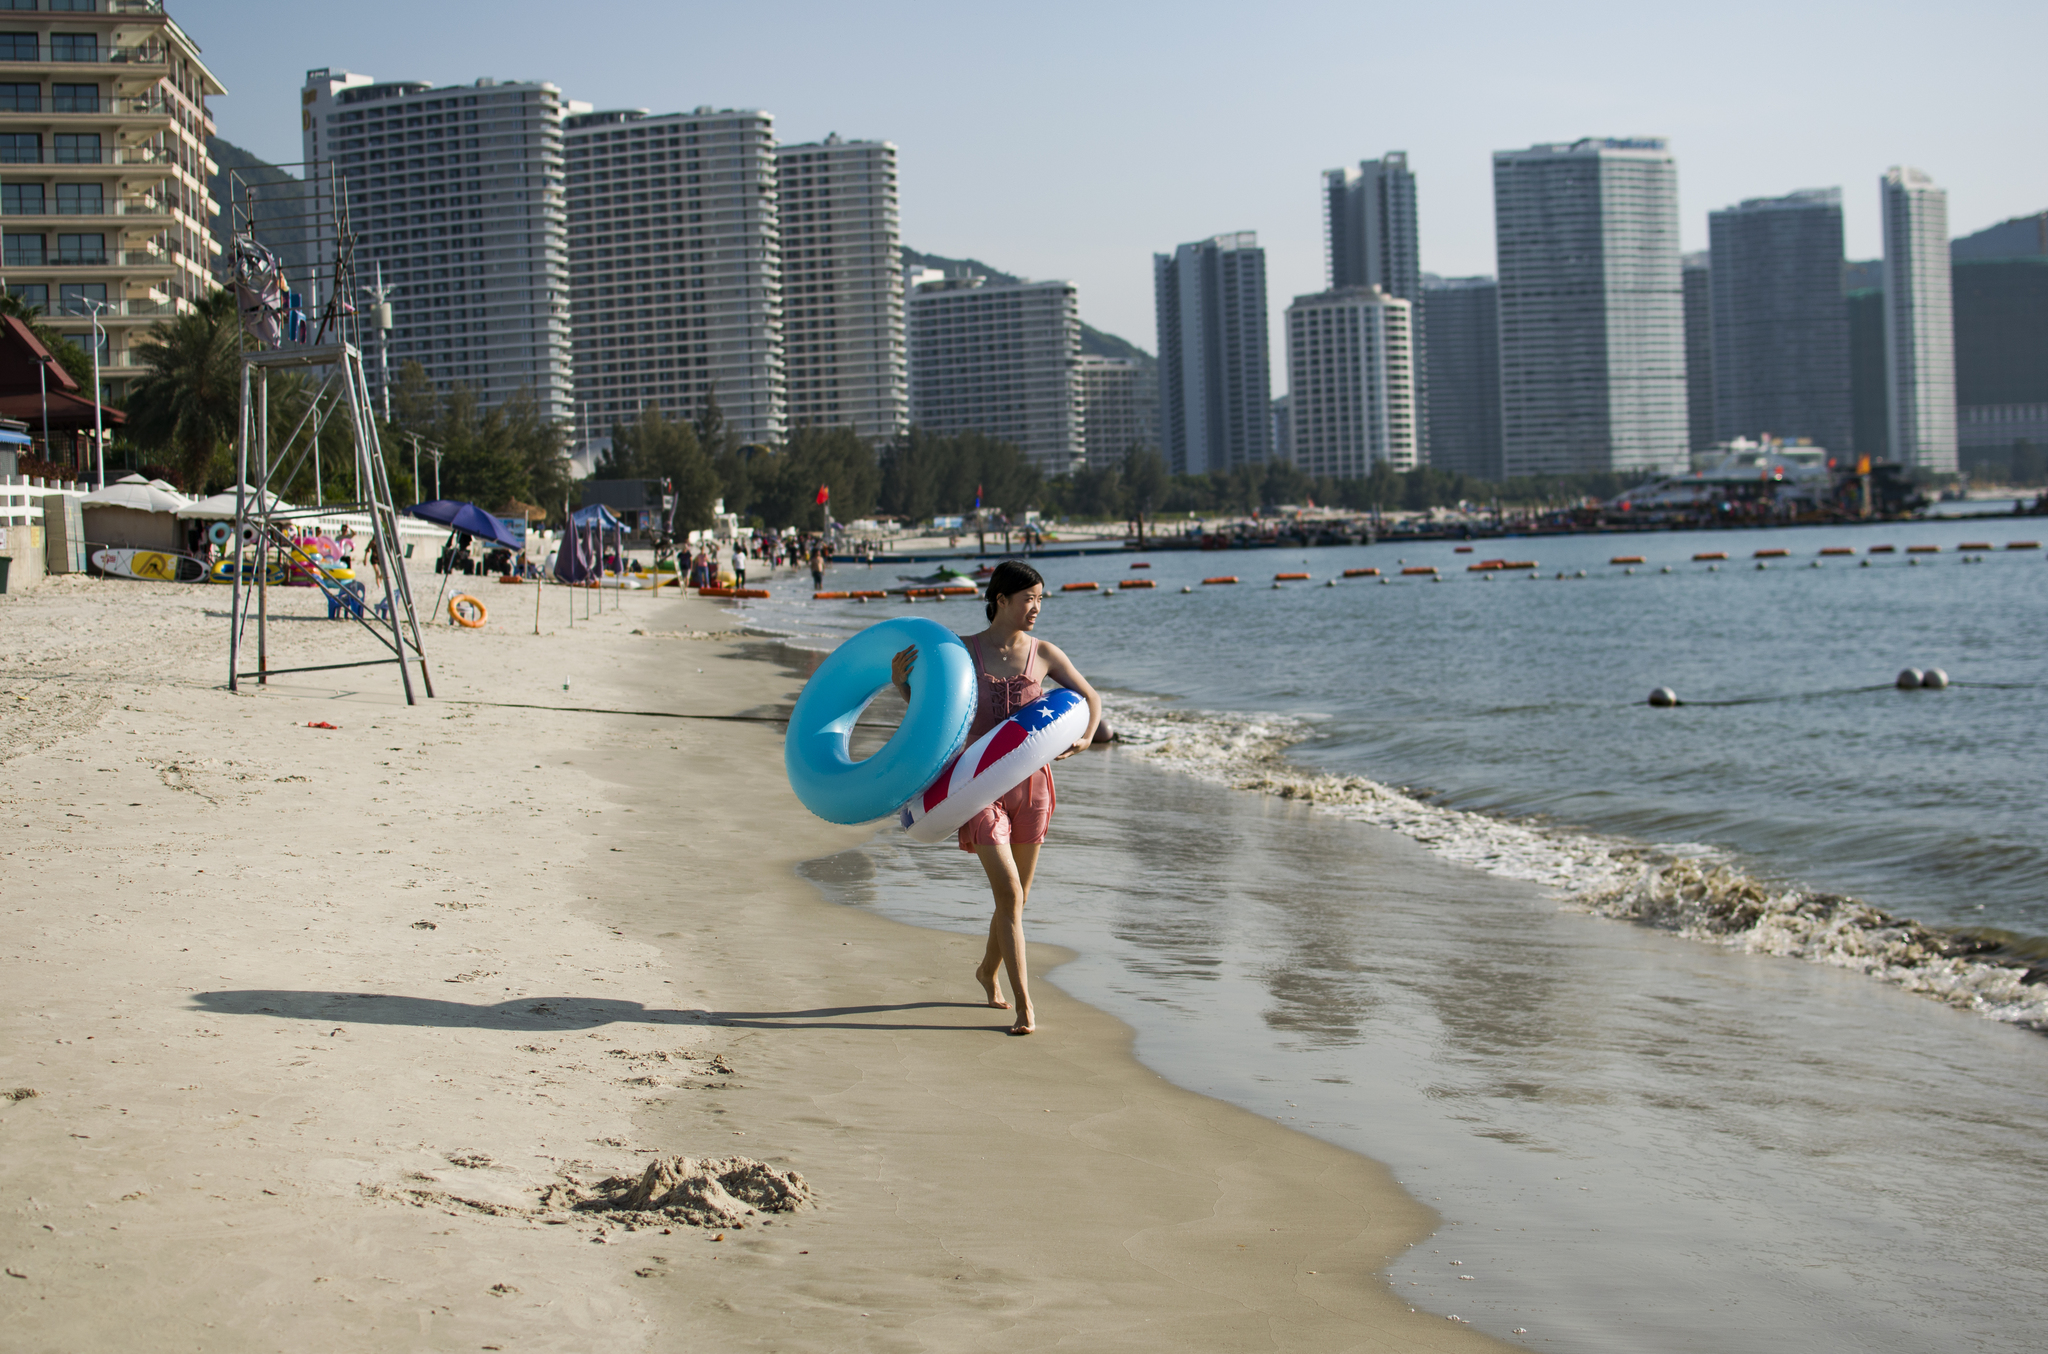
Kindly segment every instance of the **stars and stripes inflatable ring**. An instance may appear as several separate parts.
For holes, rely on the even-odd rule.
[[[881,622],[851,637],[830,654],[807,683],[792,712],[785,741],[785,764],[791,788],[809,811],[830,822],[850,825],[884,818],[921,793],[944,771],[964,743],[976,709],[977,691],[972,657],[959,637],[934,620],[906,617]],[[902,725],[881,749],[857,762],[850,757],[849,736],[860,714],[891,681],[893,655],[911,644],[919,651],[910,679],[911,695]]]
[[[914,840],[927,843],[939,842],[1080,740],[1089,725],[1086,699],[1070,689],[1057,688],[1016,711],[954,758],[927,788],[901,808],[898,819]]]

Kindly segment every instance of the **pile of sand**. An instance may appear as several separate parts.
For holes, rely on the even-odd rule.
[[[784,1172],[747,1157],[699,1158],[678,1156],[652,1161],[637,1182],[621,1176],[603,1182],[604,1197],[583,1203],[584,1209],[609,1212],[652,1212],[695,1225],[745,1226],[745,1219],[758,1213],[788,1213],[816,1202],[809,1186],[798,1172]]]

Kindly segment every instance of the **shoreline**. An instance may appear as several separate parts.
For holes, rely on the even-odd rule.
[[[811,821],[781,786],[772,726],[582,713],[613,708],[743,714],[789,694],[787,675],[729,653],[729,640],[628,632],[733,636],[730,615],[695,599],[629,597],[573,637],[437,630],[429,651],[444,699],[407,710],[376,674],[349,690],[281,682],[252,698],[216,691],[208,595],[163,585],[57,581],[9,604],[6,664],[22,696],[0,729],[2,804],[21,821],[0,861],[16,884],[0,928],[18,980],[0,1081],[38,1094],[0,1103],[1,1178],[15,1199],[0,1304],[14,1330],[57,1348],[141,1338],[216,1348],[403,1340],[424,1348],[642,1348],[686,1324],[734,1347],[1081,1340],[1098,1347],[1499,1348],[1490,1338],[1405,1307],[1383,1271],[1435,1221],[1370,1160],[1166,1083],[1132,1058],[1130,1028],[1046,985],[1047,1031],[1017,1042],[963,1000],[971,942],[836,907],[795,874],[799,862],[851,851],[870,833]],[[735,1153],[805,1173],[821,1205],[712,1241],[699,1228],[630,1226],[541,1204],[548,1186],[585,1185],[658,1156]],[[347,627],[290,626],[294,649],[336,650]]]

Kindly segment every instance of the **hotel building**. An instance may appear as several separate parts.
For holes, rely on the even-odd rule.
[[[1395,151],[1353,167],[1324,171],[1324,187],[1327,287],[1378,286],[1389,295],[1409,301],[1417,387],[1418,451],[1423,463],[1432,463],[1425,315],[1426,297],[1420,264],[1416,183],[1405,152]]]
[[[1273,453],[1265,260],[1254,231],[1221,235],[1179,246],[1174,254],[1155,254],[1155,296],[1161,448],[1173,473],[1194,475],[1265,462]]]
[[[1501,478],[1498,289],[1492,276],[1424,279],[1431,328],[1429,345],[1423,356],[1427,369],[1426,397],[1429,407],[1429,466],[1489,480]]]
[[[976,431],[1016,444],[1044,475],[1059,475],[1083,462],[1086,454],[1077,291],[1065,281],[996,283],[971,275],[918,281],[909,295],[908,334],[911,420],[924,431],[943,434]]]
[[[1410,303],[1375,286],[1343,287],[1295,298],[1286,313],[1289,383],[1290,448],[1294,464],[1306,474],[1344,479],[1364,478],[1377,463],[1404,472],[1418,465]]]
[[[1848,309],[1843,290],[1843,222],[1839,189],[1819,189],[1748,201],[1709,214],[1713,443],[1768,435],[1788,443],[1804,440],[1845,455],[1852,449]]]
[[[205,101],[226,91],[201,60],[199,48],[155,0],[54,0],[42,9],[31,0],[13,0],[0,20],[0,270],[7,292],[45,311],[49,324],[88,352],[98,349],[104,399],[119,400],[140,372],[133,346],[153,322],[188,310],[212,289],[215,251],[210,226],[219,207],[206,191],[213,164],[205,148],[214,127]]]
[[[390,379],[396,381],[403,363],[417,360],[440,391],[466,384],[487,407],[529,391],[543,417],[568,422],[573,412],[569,269],[560,93],[552,84],[479,82],[438,88],[419,81],[378,82],[365,75],[319,68],[308,73],[302,96],[303,151],[308,162],[331,161],[347,179],[349,225],[356,238],[356,284],[368,287],[379,270],[391,293],[395,327],[387,334]],[[374,396],[382,376],[374,360],[368,364]]]
[[[1956,408],[1952,280],[1945,193],[1922,170],[1895,166],[1882,179],[1884,354],[1891,458],[1909,467],[1939,475],[1957,470],[1958,423]]]

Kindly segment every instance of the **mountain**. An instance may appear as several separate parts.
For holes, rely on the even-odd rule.
[[[904,267],[929,268],[956,275],[969,273],[981,275],[999,283],[1014,283],[1024,280],[973,258],[957,259],[923,253],[904,245],[901,250]],[[1156,360],[1154,356],[1124,338],[1098,330],[1083,322],[1081,326],[1081,344],[1083,355],[1135,359],[1143,368],[1150,368]]]

